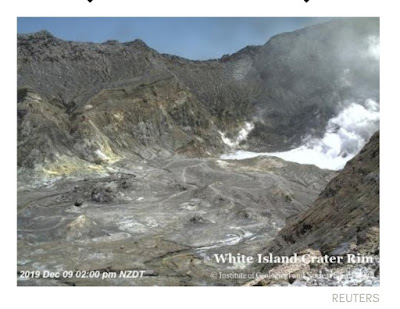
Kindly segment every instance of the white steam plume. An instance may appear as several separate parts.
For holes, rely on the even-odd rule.
[[[379,60],[380,58],[380,42],[379,37],[375,36],[372,36],[368,37],[368,56],[374,58],[372,59]]]
[[[239,150],[231,154],[223,155],[221,159],[243,159],[250,158],[262,155],[279,157],[285,160],[305,164],[313,164],[319,167],[334,170],[338,170],[343,168],[347,161],[354,157],[362,148],[373,134],[379,129],[379,103],[369,99],[363,105],[356,103],[351,103],[336,116],[329,121],[324,136],[320,139],[307,139],[304,145],[286,152],[264,153],[258,153]]]
[[[224,143],[234,149],[236,149],[242,141],[247,139],[247,137],[250,132],[254,127],[254,124],[249,122],[245,122],[245,126],[239,131],[238,135],[234,141],[233,141],[225,136],[225,134],[221,132],[219,132]]]

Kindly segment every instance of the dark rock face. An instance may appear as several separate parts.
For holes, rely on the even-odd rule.
[[[370,281],[379,284],[379,132],[377,132],[357,156],[351,160],[339,174],[329,182],[318,198],[306,211],[299,214],[282,229],[274,240],[270,242],[266,250],[276,255],[292,255],[309,249],[314,255],[343,256],[350,254],[358,254],[373,257],[374,262],[366,266],[352,265],[339,265],[317,266],[314,271],[310,270],[310,265],[299,266],[296,271],[306,271],[309,275],[325,269],[337,273],[350,273],[354,271],[365,273],[367,279],[359,284],[371,285]],[[324,282],[316,281],[311,285],[324,285],[329,284],[340,285],[340,282]],[[278,266],[269,271],[285,272],[284,266]],[[271,282],[260,280],[251,285],[262,282],[268,286]],[[265,271],[272,267],[268,265],[264,270]]]
[[[348,163],[340,174],[331,181],[312,206],[306,211],[280,231],[279,236],[272,250],[298,251],[310,247],[328,254],[345,242],[365,243],[365,234],[367,230],[374,227],[379,228],[379,131],[372,138],[359,154]],[[370,254],[379,248],[379,242],[375,242],[370,249]]]
[[[138,157],[167,156],[176,152],[192,156],[208,156],[221,153],[224,149],[218,130],[234,136],[246,120],[255,122],[255,128],[242,146],[254,150],[272,151],[288,149],[298,144],[306,134],[322,134],[328,119],[337,112],[337,104],[347,100],[362,101],[368,98],[379,100],[379,66],[367,56],[370,38],[379,37],[378,19],[355,19],[338,20],[273,37],[265,45],[247,47],[236,53],[217,60],[193,61],[169,55],[160,54],[139,40],[126,43],[110,41],[100,44],[61,41],[47,32],[18,36],[18,72],[19,102],[18,109],[19,133],[18,164],[24,168],[40,163],[57,161],[57,152],[92,162],[102,162],[107,157],[124,157],[129,153]],[[41,145],[39,154],[32,145]],[[37,136],[29,141],[28,136]]]
[[[69,118],[61,106],[52,104],[32,90],[27,88],[21,88],[18,92],[18,166],[32,168],[37,164],[44,164],[55,160],[55,154],[60,153],[72,156],[76,154],[72,151],[73,142],[69,134]]]

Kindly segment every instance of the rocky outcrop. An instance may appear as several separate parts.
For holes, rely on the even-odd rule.
[[[308,265],[297,265],[300,269],[314,275],[323,268],[325,272],[331,271],[350,274],[351,279],[351,272],[370,272],[370,278],[365,279],[369,282],[376,281],[375,277],[379,277],[379,132],[377,132],[357,156],[347,163],[344,169],[333,179],[329,183],[316,200],[307,210],[288,222],[275,239],[270,243],[265,251],[278,255],[292,255],[309,249],[315,254],[331,256],[346,256],[350,254],[373,257],[374,261],[371,266],[349,266],[337,267],[337,265],[324,265],[311,270]],[[270,285],[277,282],[260,279],[252,284],[258,284],[262,283]],[[320,281],[314,281],[314,285],[326,285]],[[271,272],[276,272],[279,268],[275,267]],[[268,271],[271,265],[263,270]],[[341,285],[337,281],[335,285]]]
[[[50,102],[29,88],[20,88],[20,100],[18,104],[18,155],[18,164],[22,167],[35,167],[64,158],[75,156],[85,161],[97,164],[114,162],[120,158],[150,158],[156,156],[166,157],[177,153],[185,155],[206,157],[219,152],[225,148],[211,115],[188,89],[179,85],[175,79],[167,77],[163,79],[143,80],[139,83],[124,87],[100,92],[83,105],[68,113],[61,107]]]
[[[329,183],[316,201],[310,208],[282,230],[279,235],[271,250],[276,251],[282,250],[295,252],[310,247],[321,250],[321,252],[329,254],[346,243],[363,244],[366,239],[365,234],[369,228],[379,227],[379,133],[376,133],[369,142],[357,156],[347,163],[343,171]],[[372,254],[379,247],[379,241],[370,248]]]

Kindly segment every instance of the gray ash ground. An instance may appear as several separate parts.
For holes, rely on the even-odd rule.
[[[229,161],[214,159],[190,159],[177,157],[169,160],[141,162],[122,161],[105,167],[104,172],[95,176],[80,175],[59,177],[47,183],[24,179],[20,180],[18,195],[18,273],[25,270],[56,271],[98,271],[145,270],[144,277],[135,279],[111,279],[107,280],[84,278],[62,279],[18,279],[18,285],[241,285],[247,280],[218,279],[209,276],[214,272],[238,270],[245,273],[253,273],[255,265],[231,264],[217,264],[213,257],[214,253],[225,253],[255,255],[272,239],[285,224],[286,220],[304,210],[316,199],[334,173],[309,166],[286,162],[278,158],[264,157],[239,161]]]

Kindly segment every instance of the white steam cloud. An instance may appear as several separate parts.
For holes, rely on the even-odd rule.
[[[335,117],[329,121],[324,136],[320,139],[306,139],[304,145],[286,152],[264,153],[258,153],[240,150],[233,153],[221,156],[222,159],[243,159],[255,157],[262,155],[279,157],[285,160],[305,164],[313,164],[319,167],[334,170],[338,170],[343,168],[348,160],[352,158],[359,152],[369,139],[379,128],[379,104],[371,99],[364,101],[364,104],[352,103],[345,108]],[[245,138],[250,131],[248,132],[240,138]]]
[[[224,133],[220,132],[219,132],[224,143],[234,149],[236,149],[242,141],[247,139],[247,137],[251,130],[253,130],[254,126],[254,124],[247,122],[245,122],[245,126],[239,131],[238,135],[234,141],[226,137]]]
[[[379,60],[380,58],[380,44],[379,37],[375,36],[372,36],[368,37],[368,56],[374,58],[372,59]]]

